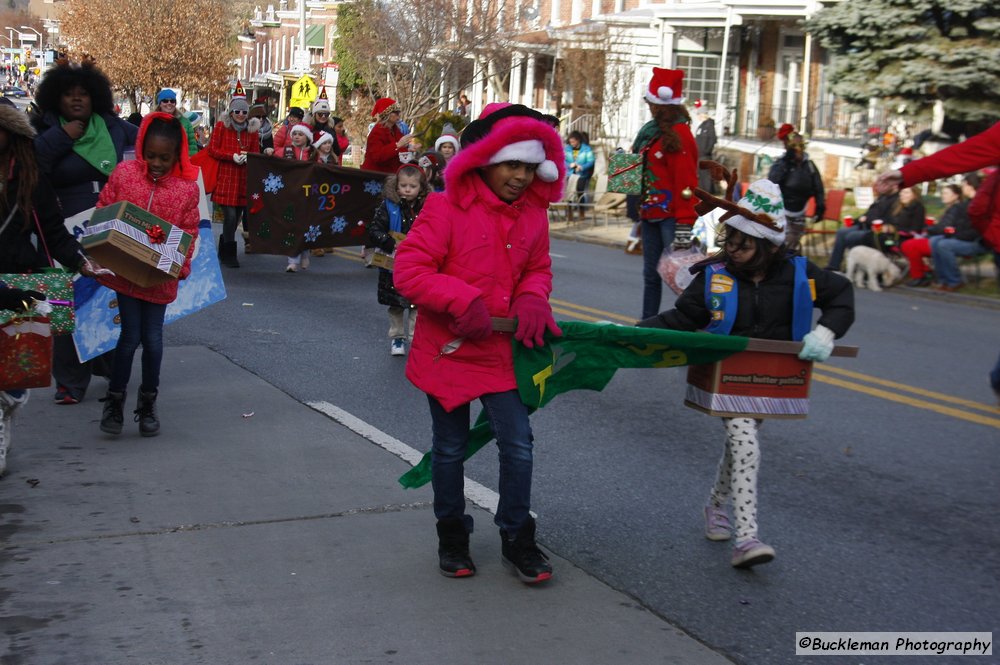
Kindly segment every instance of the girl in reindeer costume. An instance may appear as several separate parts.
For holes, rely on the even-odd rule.
[[[738,204],[730,201],[737,176],[734,170],[727,179],[730,184],[726,200],[697,189],[699,215],[718,207],[724,209],[719,234],[724,243],[721,250],[690,269],[696,276],[675,303],[675,308],[639,322],[643,326],[781,340],[800,340],[805,343],[799,357],[805,360],[826,361],[833,349],[833,338],[844,336],[854,319],[853,289],[849,280],[839,274],[822,269],[801,257],[788,254],[785,243],[787,225],[780,187],[765,179],[753,183]],[[727,439],[715,482],[704,510],[707,539],[719,541],[730,540],[733,529],[725,505],[733,503],[736,540],[731,562],[734,567],[745,568],[770,561],[776,553],[757,538],[757,479],[761,450],[756,435],[762,420],[751,418],[723,418]],[[822,311],[817,324],[811,331],[814,307]],[[703,161],[713,169],[713,175],[725,170],[718,164]]]

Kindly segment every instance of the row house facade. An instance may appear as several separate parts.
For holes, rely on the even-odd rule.
[[[498,2],[510,40],[509,58],[499,61],[470,56],[467,70],[441,83],[440,109],[453,109],[460,93],[470,96],[472,118],[489,102],[506,101],[525,104],[562,118],[562,130],[584,129],[603,156],[619,147],[626,147],[650,115],[642,96],[654,66],[685,69],[685,94],[691,109],[697,99],[713,118],[723,143],[741,156],[739,165],[744,173],[760,172],[781,150],[773,134],[782,123],[790,122],[812,138],[814,158],[823,139],[824,151],[836,158],[824,162],[824,175],[835,180],[847,177],[858,155],[858,141],[878,118],[844,108],[829,91],[826,76],[829,54],[803,29],[803,21],[824,7],[818,0],[676,0],[665,2],[642,0],[455,0],[459,3]],[[339,2],[299,1],[258,8],[241,40],[240,77],[260,94],[270,96],[272,108],[280,113],[287,104],[288,87],[306,68],[334,99],[337,55],[332,48]],[[305,14],[305,55],[298,45]]]

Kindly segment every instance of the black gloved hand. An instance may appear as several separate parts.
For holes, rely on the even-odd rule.
[[[46,296],[36,291],[13,288],[0,288],[0,309],[9,309],[18,312],[22,312],[30,308],[32,299],[42,301],[46,300]]]
[[[396,242],[394,238],[390,236],[388,236],[385,242],[382,243],[381,248],[384,252],[388,254],[392,254],[396,247]]]
[[[824,219],[825,207],[817,207],[815,213],[815,217],[816,221],[820,221]]]
[[[673,250],[680,250],[690,248],[692,241],[692,226],[690,225],[677,223],[675,230],[675,233],[673,242],[671,246]]]

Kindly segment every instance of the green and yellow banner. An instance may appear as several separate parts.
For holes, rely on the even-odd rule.
[[[713,363],[746,349],[750,338],[616,325],[575,322],[558,322],[563,334],[560,338],[547,336],[545,346],[529,349],[513,340],[515,370],[520,398],[533,411],[549,403],[555,396],[575,389],[603,390],[619,368],[664,368]],[[400,477],[399,482],[404,488],[417,488],[431,481],[431,455],[429,451],[415,467]],[[495,437],[483,412],[471,430],[466,455],[466,460]]]

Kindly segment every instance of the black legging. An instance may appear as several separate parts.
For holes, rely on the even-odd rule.
[[[222,237],[223,241],[230,242],[235,241],[235,235],[237,227],[242,220],[244,230],[247,230],[247,210],[246,206],[222,206],[223,214],[223,224]]]

